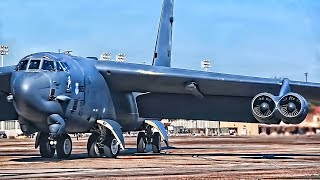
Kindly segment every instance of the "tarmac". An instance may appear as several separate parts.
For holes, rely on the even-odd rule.
[[[137,154],[135,149],[136,137],[126,137],[127,146],[128,150],[121,152],[117,159],[95,158],[88,158],[86,151],[86,146],[87,138],[73,139],[73,153],[70,159],[64,160],[55,158],[51,159],[44,159],[40,157],[37,149],[34,149],[34,139],[0,139],[0,179],[111,179],[320,179],[320,135],[312,136],[263,136],[241,137],[194,137],[190,136],[170,137],[170,147],[166,147],[160,154],[154,154],[150,152],[143,154]]]

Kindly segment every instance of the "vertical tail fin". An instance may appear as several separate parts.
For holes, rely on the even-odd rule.
[[[163,3],[162,9],[159,26],[158,31],[156,44],[154,54],[153,61],[152,65],[157,66],[171,67],[171,58],[172,42],[172,38],[173,18],[173,12],[174,0],[164,0]]]

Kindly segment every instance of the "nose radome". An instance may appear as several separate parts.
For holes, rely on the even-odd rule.
[[[43,99],[48,99],[49,95],[50,87],[50,79],[45,75],[41,73],[22,73],[15,77],[15,78],[12,85],[12,91],[14,98],[15,104],[18,111],[24,111],[24,110],[29,108],[33,108],[37,109],[42,107],[38,107]]]

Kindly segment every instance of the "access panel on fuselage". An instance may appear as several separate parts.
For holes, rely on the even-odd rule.
[[[65,83],[66,87],[65,94],[71,98],[71,99],[67,106],[65,111],[66,117],[66,128],[67,132],[78,132],[85,131],[89,128],[88,127],[87,117],[84,116],[85,96],[85,81],[83,68],[86,68],[82,66],[81,66],[78,59],[74,58],[70,58],[67,62],[69,66],[69,72]]]

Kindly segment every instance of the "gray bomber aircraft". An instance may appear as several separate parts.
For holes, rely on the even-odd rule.
[[[173,19],[173,0],[164,0],[152,66],[108,61],[99,61],[89,58],[84,58],[61,53],[42,52],[29,55],[21,59],[17,66],[9,66],[0,68],[0,88],[1,92],[0,101],[0,120],[18,119],[22,130],[26,134],[38,132],[35,147],[40,147],[41,156],[47,158],[53,157],[56,150],[58,158],[69,158],[72,148],[72,141],[68,134],[77,133],[92,133],[88,140],[87,149],[89,157],[116,157],[121,149],[126,148],[122,132],[135,131],[140,131],[137,140],[137,152],[144,152],[147,144],[151,144],[154,153],[158,153],[161,149],[161,139],[168,145],[168,137],[163,125],[155,119],[165,118],[202,119],[240,122],[278,124],[282,121],[289,124],[298,124],[304,120],[308,112],[308,104],[306,100],[320,102],[320,84],[292,81],[285,79],[271,79],[225,74],[170,68],[171,60],[171,46]]]

